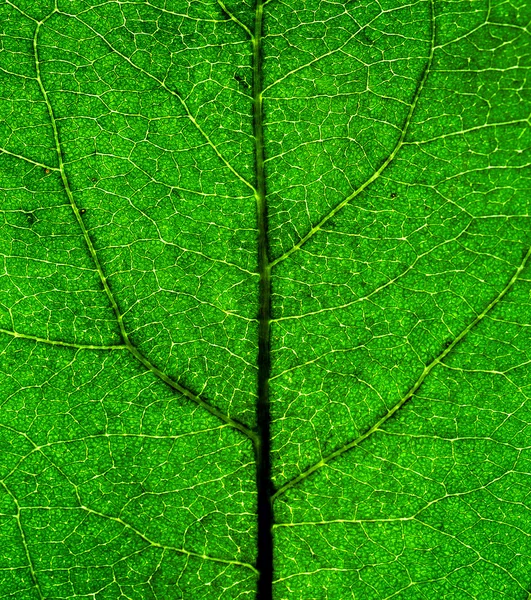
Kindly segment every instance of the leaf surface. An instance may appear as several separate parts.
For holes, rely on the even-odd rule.
[[[442,2],[279,0],[151,0],[147,1],[9,0],[0,6],[0,257],[0,442],[0,538],[4,543],[0,571],[0,596],[21,599],[272,599],[528,599],[531,581],[530,494],[531,237],[529,233],[531,8],[526,0]]]

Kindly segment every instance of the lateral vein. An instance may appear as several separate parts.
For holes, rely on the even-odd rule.
[[[279,257],[271,262],[271,269],[283,261],[300,248],[318,232],[321,230],[324,225],[370,185],[380,177],[380,176],[392,162],[404,144],[405,139],[410,127],[417,104],[429,74],[433,60],[435,41],[435,31],[433,9],[433,0],[430,4],[431,10],[431,38],[429,55],[420,80],[415,91],[401,134],[394,148],[391,153],[379,168],[361,185],[339,203],[330,211],[303,237],[294,246]]]
[[[3,479],[0,484],[11,498],[16,508],[16,514],[14,515],[21,538],[24,551],[30,572],[33,586],[41,600],[44,600],[45,597],[41,589],[40,584],[37,578],[34,562],[29,551],[29,546],[21,521],[21,508],[17,498],[13,492],[6,485]]]
[[[224,12],[228,15],[230,19],[240,26],[249,36],[252,41],[255,39],[253,34],[249,28],[230,11],[226,6],[222,0],[217,0],[217,1],[221,8],[223,12]]]
[[[116,300],[111,290],[91,238],[81,216],[80,211],[75,200],[65,171],[63,155],[60,139],[54,112],[42,80],[38,48],[38,38],[40,27],[46,20],[37,23],[33,42],[37,79],[39,87],[47,107],[53,132],[58,159],[60,175],[73,212],[82,234],[109,302],[115,315],[120,332],[125,346],[129,351],[141,364],[169,386],[225,423],[240,431],[256,444],[257,435],[250,428],[229,416],[165,374],[142,354],[131,341],[123,323],[123,317]]]
[[[0,148],[0,153],[2,153],[24,161],[47,170],[52,171],[58,172],[60,168],[50,166],[35,160],[29,158],[9,151],[4,148]]]
[[[80,503],[80,509],[89,513],[95,516],[113,521],[121,525],[125,528],[134,533],[145,542],[152,546],[175,552],[186,556],[233,566],[239,566],[249,569],[257,574],[256,568],[251,564],[240,561],[219,558],[187,550],[182,547],[170,546],[153,541],[132,525],[120,518],[105,514],[90,508]]]
[[[167,92],[178,100],[183,108],[188,118],[213,150],[218,157],[233,174],[254,193],[256,193],[255,187],[240,174],[221,153],[217,147],[197,121],[191,112],[186,102],[179,93],[167,86],[165,82],[157,77],[146,71],[137,65],[127,56],[111,45],[102,35],[76,15],[71,15],[67,13],[62,13],[73,18],[86,27],[95,35],[104,42],[111,51],[115,53],[132,67],[157,83]]]
[[[17,331],[13,331],[2,329],[0,327],[0,333],[8,335],[17,338],[29,340],[50,345],[72,348],[78,349],[99,350],[108,350],[125,349],[128,347],[124,344],[102,345],[82,344],[66,342],[59,340],[53,340],[27,334],[21,333]]]
[[[364,433],[357,438],[331,453],[283,485],[273,494],[272,499],[274,500],[323,467],[349,450],[358,446],[377,431],[415,395],[427,377],[437,365],[441,364],[444,358],[461,342],[474,327],[483,320],[494,307],[498,305],[501,301],[512,288],[529,262],[531,255],[531,246],[524,257],[522,261],[504,288],[461,332],[434,360],[424,367],[423,371],[415,382],[397,403],[390,409],[371,427]]]

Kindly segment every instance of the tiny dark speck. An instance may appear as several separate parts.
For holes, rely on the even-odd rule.
[[[246,80],[240,75],[237,73],[235,74],[234,75],[234,79],[240,83],[243,87],[247,89],[250,87]]]
[[[80,209],[79,212],[80,214],[84,214],[86,211],[86,209]]]
[[[395,192],[391,193],[391,198],[395,198],[397,197],[397,193]]]

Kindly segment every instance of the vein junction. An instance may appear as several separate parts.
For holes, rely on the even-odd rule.
[[[404,147],[421,144],[407,139],[419,99],[431,71],[434,51],[434,19],[432,14],[432,34],[429,55],[418,84],[408,105],[407,114],[393,149],[374,173],[336,205],[290,248],[273,261],[269,257],[263,122],[262,51],[262,30],[263,8],[267,2],[256,1],[255,26],[252,32],[221,0],[217,3],[236,25],[246,32],[251,41],[253,53],[253,84],[252,88],[254,149],[256,181],[251,183],[233,167],[192,113],[184,98],[167,84],[166,80],[152,75],[140,67],[129,57],[115,48],[96,30],[83,22],[85,26],[114,52],[131,66],[145,75],[168,93],[178,99],[187,117],[224,166],[253,194],[257,209],[259,295],[260,295],[258,319],[246,319],[259,325],[257,431],[226,414],[170,377],[144,355],[132,341],[124,323],[126,313],[121,309],[108,281],[93,241],[84,221],[67,176],[57,122],[49,95],[41,77],[41,62],[39,58],[38,38],[40,29],[47,19],[38,22],[33,43],[38,84],[49,114],[59,167],[54,167],[5,150],[0,150],[33,165],[59,173],[72,210],[119,328],[122,343],[105,346],[66,343],[6,330],[0,330],[2,334],[35,342],[84,350],[127,350],[143,367],[168,386],[216,417],[224,424],[242,433],[253,443],[256,453],[259,506],[259,530],[260,550],[258,569],[246,563],[235,561],[224,561],[175,547],[164,547],[188,555],[229,564],[244,566],[261,575],[262,599],[270,597],[272,566],[272,543],[271,532],[273,525],[272,502],[322,468],[371,437],[373,433],[384,430],[385,423],[395,415],[419,390],[430,373],[439,365],[444,366],[444,359],[501,301],[512,288],[529,262],[531,250],[528,251],[522,262],[500,293],[462,329],[460,333],[432,360],[426,364],[420,374],[404,395],[373,425],[355,439],[333,451],[274,491],[271,482],[270,447],[270,393],[269,389],[271,364],[270,331],[272,322],[280,323],[292,318],[300,318],[337,308],[328,308],[297,317],[281,317],[275,320],[271,319],[271,279],[273,269],[291,257],[319,232],[324,232],[326,225],[369,186],[379,180]],[[341,309],[369,299],[411,271],[419,259],[427,255],[426,251],[398,275],[353,302],[342,304]],[[122,520],[81,506],[98,517],[114,520],[139,535],[144,535]],[[144,537],[151,545],[163,547]],[[205,256],[201,251],[195,251],[197,256]],[[242,84],[249,85],[238,75]]]

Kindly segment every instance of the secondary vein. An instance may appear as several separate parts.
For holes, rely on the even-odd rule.
[[[11,152],[4,148],[0,148],[0,154],[5,154],[10,156],[21,160],[49,171],[58,171],[60,170],[56,167],[39,162],[25,156]]]
[[[220,558],[187,550],[183,547],[171,546],[154,541],[126,521],[119,517],[115,517],[95,510],[88,507],[83,504],[78,494],[77,494],[80,505],[79,508],[95,516],[109,520],[119,524],[136,535],[150,546],[171,551],[191,557],[232,566],[244,567],[256,573],[255,567],[248,563],[241,561]]]
[[[98,350],[107,350],[126,349],[125,344],[103,345],[82,344],[66,342],[59,340],[53,340],[27,334],[21,333],[17,331],[13,331],[2,329],[0,327],[0,333],[16,338],[23,339],[45,344],[77,349]]]
[[[91,238],[82,218],[66,174],[61,144],[55,116],[49,97],[42,80],[38,47],[38,39],[40,28],[46,21],[46,19],[37,23],[33,43],[37,79],[40,90],[46,104],[52,128],[58,160],[59,169],[64,188],[76,220],[78,224],[106,295],[114,313],[124,345],[129,351],[141,364],[169,386],[225,423],[240,431],[256,444],[257,434],[242,423],[232,418],[165,374],[146,357],[138,349],[131,341],[123,323],[123,317],[116,300],[111,290],[100,261]]]
[[[24,551],[29,568],[31,577],[33,583],[33,587],[36,591],[40,600],[44,600],[45,598],[38,579],[37,576],[34,562],[29,550],[29,546],[26,535],[21,520],[21,508],[17,498],[6,485],[3,479],[0,484],[11,498],[16,508],[16,512],[14,516],[21,538]]]
[[[182,97],[180,93],[172,89],[162,80],[137,65],[126,55],[118,50],[107,41],[103,35],[102,35],[92,27],[75,15],[68,15],[82,24],[106,44],[109,49],[123,59],[132,67],[157,83],[167,92],[178,100],[185,112],[187,117],[219,158],[238,180],[251,189],[253,193],[256,193],[254,186],[234,168],[231,164],[223,155],[206,132],[200,125],[192,113],[186,102]]]
[[[371,427],[357,438],[331,453],[279,488],[273,496],[274,500],[299,483],[332,461],[351,449],[358,446],[376,432],[404,406],[417,392],[425,380],[437,365],[441,364],[444,358],[465,338],[470,331],[484,319],[487,315],[506,295],[514,285],[529,262],[531,257],[531,246],[520,264],[504,288],[461,332],[438,356],[425,366],[422,372],[415,382],[396,404],[391,408]]]
[[[271,262],[271,269],[283,261],[293,253],[298,250],[318,232],[322,229],[323,226],[372,183],[378,179],[385,170],[393,161],[404,144],[406,136],[409,130],[418,101],[430,71],[433,60],[435,41],[435,32],[433,8],[433,0],[430,4],[431,10],[431,37],[430,48],[428,58],[420,80],[415,91],[401,134],[394,148],[387,158],[377,170],[361,185],[349,195],[340,202],[331,210],[303,237],[287,251],[275,260]]]

